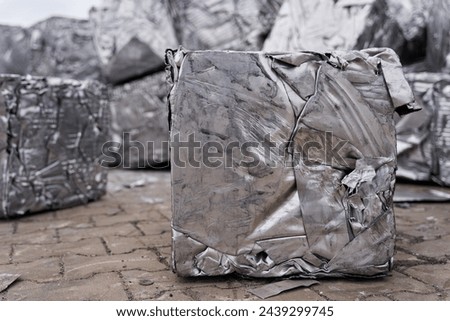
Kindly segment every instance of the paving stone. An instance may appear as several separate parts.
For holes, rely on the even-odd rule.
[[[0,245],[0,264],[8,264],[9,262],[9,254],[11,250],[11,245]]]
[[[450,236],[444,236],[446,237],[439,238],[435,240],[425,241],[416,244],[412,244],[407,248],[415,254],[417,254],[438,259],[445,259],[446,257],[450,259]]]
[[[220,289],[214,286],[207,287],[196,287],[183,291],[195,300],[206,301],[225,301],[236,300],[236,295],[234,289]]]
[[[420,280],[429,284],[439,287],[439,288],[449,290],[450,288],[450,264],[449,263],[445,264],[423,265],[411,267],[405,270],[404,273]]]
[[[1,220],[0,223],[0,236],[12,234],[14,229],[13,227],[14,221],[8,220]]]
[[[138,211],[131,213],[120,210],[116,213],[109,215],[97,215],[93,216],[93,220],[96,226],[105,226],[112,225],[120,223],[137,222],[146,221],[148,220],[152,222],[160,222],[167,219],[164,219],[160,213],[152,209],[151,204],[148,209],[143,210],[142,208]]]
[[[365,301],[392,301],[391,299],[385,296],[380,296],[377,295],[373,296],[367,297],[366,296]]]
[[[54,300],[58,301],[73,300],[128,300],[117,273],[103,273],[95,275],[88,279],[74,280],[67,280],[63,279],[58,282],[39,284],[27,281],[20,281],[13,285],[8,291],[7,296],[8,300]]]
[[[127,237],[121,236],[105,236],[104,239],[108,248],[111,252],[111,254],[120,254],[129,253],[137,249],[145,249],[149,246],[141,241],[140,237],[136,236]]]
[[[13,262],[29,262],[44,257],[57,257],[65,255],[76,254],[87,256],[95,256],[106,255],[105,249],[99,238],[92,238],[70,243],[62,243],[39,245],[41,244],[14,245],[14,249]]]
[[[319,291],[328,298],[332,300],[360,300],[368,296],[375,295],[382,295],[392,293],[399,289],[407,289],[412,292],[419,293],[431,293],[435,292],[433,287],[413,279],[400,273],[394,271],[390,277],[375,279],[363,279],[327,280],[322,281],[319,285],[314,285],[314,290]]]
[[[176,291],[167,291],[160,294],[155,300],[164,301],[193,301],[193,300],[190,296],[186,295],[183,291],[178,290]]]
[[[75,222],[71,220],[57,220],[53,219],[53,220],[49,222],[45,221],[30,221],[26,222],[18,220],[17,224],[17,231],[16,233],[20,234],[24,234],[36,232],[69,227],[78,228],[82,228],[92,226],[93,223],[89,224],[89,218],[85,217],[83,223],[79,222]]]
[[[443,297],[435,293],[428,294],[424,294],[407,292],[403,292],[395,292],[389,295],[395,300],[402,301],[435,301],[443,299],[441,298]]]
[[[10,234],[1,236],[2,244],[41,244],[56,243],[58,240],[55,230],[47,230],[43,231],[39,231],[30,233],[19,233],[8,235]]]
[[[77,255],[72,255],[64,257],[63,259],[65,270],[65,277],[68,279],[79,279],[88,277],[98,273],[133,270],[137,269],[151,272],[165,270],[166,266],[158,261],[154,253],[144,250],[139,250],[128,254],[115,255],[96,257],[88,257]]]
[[[157,224],[154,222],[146,222],[138,223],[137,225],[145,234],[146,235],[157,235],[166,233],[170,235],[171,234],[171,230],[170,223],[167,221],[163,222],[159,223],[161,224]]]
[[[141,235],[137,229],[133,225],[129,223],[125,223],[123,224],[118,224],[105,227],[82,228],[78,229],[74,228],[64,228],[59,231],[60,240],[63,242],[74,242],[85,239],[90,238],[93,236],[101,237],[112,236],[134,236]]]
[[[0,273],[20,274],[20,280],[29,280],[37,282],[45,282],[56,281],[61,279],[61,273],[60,258],[43,258],[31,262],[23,263],[19,263],[0,265]]]

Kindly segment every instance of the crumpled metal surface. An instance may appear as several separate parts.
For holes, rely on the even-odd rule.
[[[122,167],[138,168],[167,166],[168,160],[168,145],[169,137],[168,118],[167,97],[169,89],[166,80],[166,76],[165,72],[159,72],[138,80],[114,87],[111,92],[111,107],[112,125],[111,127],[114,141],[122,144],[122,148],[120,152],[122,159]]]
[[[450,1],[446,0],[434,0],[429,2],[432,4],[430,14],[430,18],[428,22],[427,37],[427,58],[426,58],[429,71],[441,71],[445,66],[450,74]]]
[[[101,61],[103,72],[108,81],[115,84],[143,76],[157,70],[164,70],[164,53],[166,48],[177,46],[178,44],[168,11],[166,0],[103,0],[101,7],[90,9],[90,19],[94,26],[96,48]]]
[[[174,85],[169,96],[171,112],[171,141],[176,143],[178,135],[185,141],[193,134],[201,146],[213,143],[216,148],[216,159],[223,161],[213,166],[205,162],[202,148],[177,148],[173,144],[171,155],[172,187],[173,269],[181,276],[217,275],[235,273],[258,277],[276,277],[294,275],[307,277],[344,275],[367,277],[386,275],[392,267],[395,234],[392,199],[395,180],[396,155],[394,111],[404,113],[416,110],[412,92],[403,75],[398,57],[391,49],[369,49],[360,51],[279,53],[214,51],[168,51],[166,58]],[[329,157],[336,145],[342,145],[337,157]],[[241,146],[251,143],[249,148],[228,149],[236,143]],[[308,143],[316,148],[307,150]],[[202,160],[197,166],[193,160]]]
[[[419,60],[425,56],[426,40],[426,29],[428,1],[421,0],[303,0],[285,0],[273,28],[268,38],[264,44],[263,50],[268,51],[286,50],[290,51],[301,50],[338,50],[361,49],[372,47],[388,47],[394,49],[404,63],[409,63]]]
[[[0,26],[2,36],[0,40],[0,73],[8,73],[24,75],[29,74],[39,76],[47,76],[81,80],[92,79],[101,80],[100,62],[94,47],[92,28],[87,20],[82,20],[59,17],[52,17],[27,28],[8,26]]]
[[[14,26],[0,25],[0,73],[23,74],[28,73],[29,61],[31,59],[30,42],[30,35],[27,29]]]
[[[441,185],[450,186],[450,147],[447,140],[450,135],[450,125],[447,120],[450,116],[450,75],[442,73],[414,73],[405,75],[411,85],[418,103],[423,108],[420,112],[408,115],[399,120],[397,124],[398,166],[397,176],[403,178],[416,181],[432,181]]]
[[[0,75],[0,217],[9,217],[23,215],[28,213],[61,208],[82,204],[100,198],[106,191],[107,171],[98,164],[102,153],[102,146],[108,138],[109,116],[107,90],[105,86],[95,81],[62,80],[57,78],[25,77],[10,75]]]
[[[52,17],[30,27],[31,63],[30,69],[28,73],[39,76],[47,76],[80,80],[102,80],[101,74],[100,63],[94,45],[92,28],[88,20],[83,20],[60,17]]]
[[[221,1],[211,0],[168,0],[170,5],[170,10],[173,20],[176,32],[180,42],[184,47],[199,50],[211,49],[250,50],[260,50],[264,40],[270,31],[283,0],[225,0]]]

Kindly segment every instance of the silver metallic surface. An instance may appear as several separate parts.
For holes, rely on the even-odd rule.
[[[181,45],[189,49],[204,50],[208,49],[253,50],[260,50],[265,38],[270,31],[282,2],[282,0],[224,0],[220,1],[212,0],[168,0],[170,7],[175,29]]]
[[[202,51],[167,51],[167,61],[174,84],[169,97],[171,112],[171,140],[175,141],[178,134],[185,142],[191,133],[201,145],[214,142],[223,157],[219,166],[207,166],[201,149],[171,148],[172,187],[173,267],[180,276],[217,275],[235,273],[258,277],[301,276],[384,276],[391,270],[395,235],[392,202],[396,162],[394,111],[410,112],[415,110],[411,89],[405,79],[397,56],[391,49],[369,49],[360,51],[346,51],[327,53],[305,52],[270,54],[258,52]],[[248,149],[228,149],[230,143],[253,143]],[[335,158],[332,152],[335,144],[343,145]],[[316,147],[302,154],[308,144]],[[202,160],[198,166],[191,165],[192,160]]]
[[[432,0],[432,9],[431,9],[427,32],[427,58],[426,58],[428,65],[430,71],[442,71],[443,68],[447,67],[447,73],[450,73],[450,1],[446,0]]]
[[[102,146],[108,138],[109,122],[109,115],[107,91],[105,86],[95,81],[62,80],[58,78],[24,77],[12,75],[0,75],[0,217],[9,217],[23,215],[27,213],[73,206],[97,199],[105,193],[107,173],[98,163],[102,153]]]
[[[250,289],[249,292],[257,296],[262,299],[266,299],[270,297],[275,296],[283,292],[294,289],[302,287],[309,287],[313,285],[319,284],[319,282],[314,280],[291,279],[289,280],[285,280],[268,284],[254,289]]]
[[[425,57],[426,37],[426,14],[427,0],[286,0],[281,8],[273,28],[263,47],[264,51],[279,51],[314,50],[319,51],[361,49],[372,47],[390,47],[399,55],[403,62],[412,62]]]
[[[153,166],[162,166],[168,162],[168,149],[169,133],[168,120],[167,95],[169,90],[166,80],[166,76],[165,72],[159,72],[138,80],[114,87],[111,92],[111,105],[112,127],[113,140],[122,144],[122,164],[124,167],[141,168]]]
[[[150,73],[158,69],[162,70],[164,66],[164,53],[166,48],[177,46],[178,44],[168,11],[166,0],[103,0],[102,5],[97,8],[93,8],[90,13],[90,19],[93,24],[95,32],[95,43],[105,77],[112,83],[121,83]]]
[[[0,40],[0,73],[11,73],[24,75],[29,74],[39,76],[47,76],[83,80],[90,79],[101,80],[100,65],[94,46],[92,29],[88,21],[61,17],[51,17],[28,28],[24,28],[9,26],[0,26],[1,35]]]
[[[419,104],[423,107],[420,112],[408,115],[399,120],[396,126],[397,133],[398,159],[398,167],[397,176],[415,181],[433,181],[441,185],[450,186],[450,145],[448,141],[450,134],[450,125],[447,121],[450,117],[450,75],[441,73],[417,73],[405,75],[410,83]]]

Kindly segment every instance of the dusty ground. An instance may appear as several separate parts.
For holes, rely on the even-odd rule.
[[[244,279],[236,276],[213,278],[185,279],[178,278],[170,271],[170,172],[126,171],[115,170],[110,173],[109,193],[101,200],[85,206],[34,215],[15,220],[0,221],[0,273],[18,273],[22,276],[6,290],[0,293],[1,300],[258,300],[247,290],[266,284],[271,280]],[[450,300],[450,203],[418,203],[396,206],[396,218],[398,234],[394,269],[392,276],[381,279],[365,281],[348,279],[322,280],[320,284],[307,289],[292,290],[272,298],[270,300]]]

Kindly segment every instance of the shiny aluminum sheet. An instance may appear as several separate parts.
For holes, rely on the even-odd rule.
[[[167,97],[169,89],[166,80],[166,76],[165,72],[159,72],[135,81],[114,87],[111,92],[111,107],[113,140],[121,144],[121,148],[119,152],[122,158],[121,164],[115,164],[116,167],[133,168],[140,168],[168,166],[168,145],[169,137],[168,118]]]
[[[416,110],[411,89],[405,79],[397,56],[391,49],[373,49],[325,53],[307,52],[268,54],[260,52],[206,51],[181,51],[167,51],[166,58],[174,84],[169,97],[171,112],[171,143],[173,256],[173,269],[181,276],[219,275],[233,273],[257,277],[274,277],[296,275],[307,277],[324,276],[355,276],[368,277],[385,275],[391,270],[395,234],[392,199],[395,180],[396,155],[394,111],[405,113]]]
[[[28,213],[61,208],[82,204],[99,198],[106,192],[107,171],[98,164],[102,153],[102,146],[108,138],[109,114],[106,86],[94,81],[63,80],[56,78],[24,77],[12,75],[0,75],[0,217],[10,217],[23,215]]]
[[[417,99],[418,104],[422,106],[422,111],[404,117],[397,122],[398,167],[397,176],[415,181],[432,181],[441,185],[450,186],[450,147],[448,141],[450,134],[450,125],[447,121],[450,117],[450,75],[441,73],[415,73],[406,75]]]
[[[164,53],[166,48],[178,45],[176,37],[168,11],[166,0],[103,0],[101,6],[92,9],[90,13],[90,19],[93,24],[95,32],[95,43],[105,77],[112,83],[117,84],[149,74],[158,69],[164,70]]]
[[[250,50],[260,50],[264,40],[268,34],[275,20],[278,11],[283,1],[281,0],[223,0],[219,1],[213,0],[168,0],[170,7],[176,32],[180,42],[184,47],[199,50],[213,49]]]
[[[404,63],[409,63],[422,59],[425,55],[426,42],[427,0],[286,0],[281,8],[272,30],[264,45],[263,50],[268,51],[323,50],[338,50],[361,49],[372,47],[390,47],[399,55]]]

